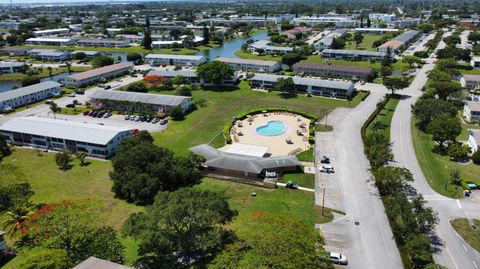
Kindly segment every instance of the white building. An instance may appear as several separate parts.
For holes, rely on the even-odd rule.
[[[480,130],[469,129],[468,132],[468,139],[467,143],[473,153],[477,151],[478,151],[480,144]]]
[[[4,232],[0,230],[0,256],[5,255],[9,254],[8,253],[8,249],[5,238],[4,239],[5,232]]]
[[[355,28],[354,31],[356,32],[371,33],[378,34],[391,33],[395,33],[399,31],[399,29],[393,28]]]
[[[71,58],[71,54],[67,51],[46,51],[44,52],[43,52],[36,54],[36,58],[40,59],[44,61],[63,61],[67,60]]]
[[[422,22],[422,19],[418,18],[405,18],[405,19],[393,21],[388,24],[394,27],[406,28],[418,25],[419,24]]]
[[[21,72],[24,70],[25,62],[13,62],[1,61],[0,64],[0,74],[8,74]]]
[[[174,43],[175,43],[180,47],[184,47],[185,45],[184,40],[185,40],[187,36],[182,36],[181,35],[180,40],[165,40],[153,41],[152,44],[152,48],[154,49],[171,48]],[[204,38],[200,36],[195,36],[192,40],[193,46],[198,46],[203,44],[204,40]]]
[[[334,31],[329,33],[323,37],[317,42],[314,45],[315,50],[317,51],[321,51],[325,49],[330,49],[333,43],[334,39],[340,38],[344,36],[347,32],[347,30],[345,29],[338,29]]]
[[[480,66],[480,57],[472,57],[471,62],[470,60],[470,65],[474,68],[479,68]]]
[[[81,39],[76,42],[77,46],[85,47],[96,47],[115,48],[125,48],[130,46],[130,43],[125,40],[105,39]]]
[[[73,153],[81,150],[90,156],[102,158],[107,158],[112,156],[115,152],[117,148],[124,139],[132,135],[132,130],[125,127],[109,126],[90,123],[77,122],[65,120],[48,118],[32,117],[21,117],[12,119],[0,126],[0,132],[6,139],[9,144],[62,151],[67,150]]]
[[[49,38],[39,37],[37,38],[30,38],[25,41],[26,44],[31,45],[54,46],[66,46],[75,45],[75,39],[73,38]]]
[[[58,35],[65,34],[70,32],[70,29],[68,28],[60,28],[58,29],[51,29],[34,31],[33,33],[36,37],[41,36]]]
[[[8,111],[18,107],[44,100],[54,96],[59,95],[61,90],[61,86],[59,83],[52,81],[48,81],[25,87],[19,88],[15,90],[3,92],[0,93],[0,111]]]
[[[383,59],[386,55],[387,54],[383,52],[379,52],[360,50],[342,50],[330,49],[326,49],[322,51],[322,57],[325,58],[343,59],[350,60],[362,60],[367,61],[373,59],[379,61]]]
[[[21,23],[20,22],[12,21],[0,21],[0,28],[3,29],[14,30],[18,30],[20,26]]]
[[[214,60],[222,62],[227,64],[236,70],[248,70],[252,71],[271,72],[275,72],[281,69],[281,65],[280,62],[276,61],[257,60],[251,59],[233,58],[219,57]]]
[[[258,52],[263,50],[265,54],[283,54],[291,52],[293,52],[294,48],[292,47],[288,47],[272,46],[272,42],[269,40],[260,40],[255,42],[254,42],[249,45],[249,51],[254,52]]]
[[[134,269],[131,267],[127,267],[127,266],[111,262],[106,260],[100,259],[97,258],[92,256],[82,262],[71,269]]]
[[[119,33],[119,32],[123,30],[124,29],[118,28],[108,28],[106,29],[108,34],[108,35],[113,36],[114,36]]]
[[[357,20],[353,19],[353,17],[352,16],[342,15],[323,15],[314,17],[303,16],[298,18],[294,18],[293,21],[295,25],[299,25],[300,23],[304,23],[309,26],[314,26],[318,24],[332,24],[336,26],[337,27],[353,27],[357,26],[358,22]]]
[[[385,22],[390,22],[394,21],[396,17],[395,14],[391,14],[375,13],[370,13],[369,16],[370,20],[377,20]]]
[[[62,83],[67,86],[73,86],[82,87],[96,83],[103,80],[106,80],[126,74],[133,70],[133,64],[126,62],[122,62],[124,63],[115,64],[75,74],[66,77],[62,79]]]
[[[465,106],[464,104],[463,116],[467,122],[480,121],[480,102],[470,101],[466,101]]]
[[[158,114],[162,113],[169,114],[172,109],[179,106],[183,114],[187,113],[191,108],[193,103],[191,97],[157,94],[122,91],[111,90],[107,91],[103,90],[95,90],[90,96],[92,105],[94,108],[107,109],[130,112],[134,112],[154,114]]]
[[[179,76],[185,78],[186,82],[185,84],[211,85],[215,85],[213,83],[204,81],[203,79],[198,77],[196,70],[190,69],[184,69],[180,70],[154,70],[149,72],[146,76],[154,75],[161,76],[167,79],[173,79]],[[230,79],[223,80],[220,84],[226,86],[231,86],[237,83],[239,79],[239,74],[235,73]]]
[[[470,89],[476,88],[480,87],[480,75],[474,75],[464,74],[460,79],[460,83],[462,87]]]
[[[189,55],[162,54],[149,54],[145,56],[145,60],[151,65],[155,66],[156,65],[182,65],[197,66],[203,64],[207,62],[207,58],[205,56]]]

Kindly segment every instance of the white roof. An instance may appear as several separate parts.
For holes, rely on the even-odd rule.
[[[31,41],[46,42],[71,42],[72,40],[72,38],[47,38],[40,37],[36,38],[30,38],[26,40],[27,42]]]
[[[52,29],[42,30],[34,31],[34,34],[40,34],[49,33],[62,32],[69,31],[69,29],[67,28],[60,28],[58,29]]]
[[[82,262],[71,269],[133,269],[133,268],[122,265],[105,260],[99,259],[95,257],[92,256]]]
[[[399,30],[400,29],[390,28],[356,28],[353,30],[358,31],[373,31],[390,32],[398,32]]]
[[[149,54],[144,57],[147,59],[177,59],[196,60],[201,60],[205,58],[204,56],[190,55],[186,55],[168,54]]]
[[[225,150],[225,152],[230,153],[249,156],[262,157],[268,152],[269,148],[268,146],[255,145],[249,144],[235,143],[231,145]]]
[[[21,117],[17,118],[14,118],[0,126],[0,130],[5,131],[17,132],[49,137],[71,140],[89,143],[105,145],[120,132],[129,131],[129,128],[77,122],[50,118],[30,117]]]
[[[54,81],[47,81],[45,82],[39,83],[9,91],[3,92],[0,93],[0,102],[1,102],[28,95],[31,94],[45,90],[57,87],[60,88],[61,84],[58,83]]]

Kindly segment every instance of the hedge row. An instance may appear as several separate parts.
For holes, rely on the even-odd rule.
[[[380,105],[377,105],[377,106],[376,110],[372,113],[362,126],[361,131],[362,140],[366,139],[365,138],[366,130],[369,125],[373,122],[378,115],[383,109],[390,99],[390,97],[389,95],[381,101]]]
[[[241,120],[245,119],[249,115],[263,114],[263,111],[270,112],[288,112],[302,116],[306,118],[310,119],[309,136],[308,140],[310,144],[314,144],[314,123],[320,119],[317,116],[303,112],[298,111],[287,108],[258,108],[260,109],[255,109],[237,114],[233,119],[224,126],[223,131],[224,136],[227,144],[231,144],[232,140],[230,135],[230,131],[233,126],[237,120]]]

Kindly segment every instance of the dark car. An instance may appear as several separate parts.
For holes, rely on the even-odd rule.
[[[168,120],[164,119],[160,121],[160,125],[164,125],[168,123]]]
[[[87,110],[83,112],[83,115],[87,116],[88,115],[91,113],[91,110]]]
[[[98,113],[98,111],[94,111],[90,114],[89,115],[89,116],[96,117]]]
[[[80,95],[84,95],[84,90],[76,90],[75,93]]]
[[[67,104],[66,107],[69,108],[75,108],[75,104],[71,103],[73,104]]]

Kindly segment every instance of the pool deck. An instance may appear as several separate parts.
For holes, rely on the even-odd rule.
[[[241,124],[235,124],[231,131],[232,143],[239,143],[266,146],[269,148],[269,153],[273,156],[282,156],[295,155],[305,150],[309,149],[308,137],[310,120],[301,116],[285,112],[279,112],[277,113],[269,113],[253,115],[251,119],[248,118],[241,121]],[[286,126],[286,131],[282,134],[274,136],[265,136],[261,135],[256,132],[257,128],[268,124],[269,121],[282,121]],[[219,150],[225,150],[230,146],[228,145]],[[302,135],[297,134],[297,131],[301,131]],[[304,128],[299,127],[303,122]],[[290,139],[289,143],[286,142]]]

